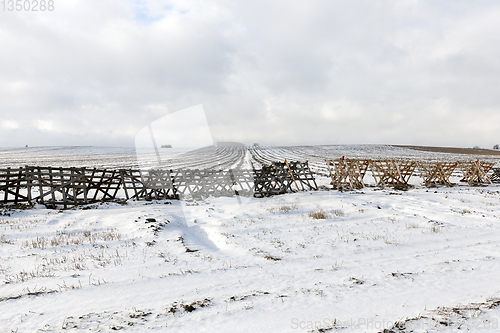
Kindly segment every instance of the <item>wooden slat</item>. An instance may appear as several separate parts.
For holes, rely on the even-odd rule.
[[[378,186],[382,187],[386,186],[398,188],[399,187],[404,188],[408,187],[408,183],[410,178],[413,174],[416,167],[416,161],[394,160],[372,160],[370,163],[370,168]]]
[[[264,197],[274,195],[283,194],[289,192],[294,192],[291,184],[300,184],[303,191],[306,187],[309,189],[317,189],[317,185],[307,162],[290,161],[289,163],[274,162],[267,166],[263,165],[261,169],[254,169],[254,197]]]
[[[368,169],[370,161],[365,159],[346,159],[342,156],[340,159],[332,160],[325,160],[327,165],[332,182],[333,188],[341,190],[348,189],[350,190],[364,188],[364,183],[363,179]]]
[[[458,166],[458,162],[438,162],[420,161],[418,163],[418,167],[422,175],[424,181],[424,185],[428,187],[432,187],[437,185],[452,186],[452,185],[449,179],[456,168]]]
[[[492,175],[490,177],[491,182],[498,183],[500,182],[500,168],[492,168],[491,171],[492,171]]]
[[[459,165],[463,175],[462,181],[467,182],[471,186],[475,186],[485,184],[490,184],[492,183],[490,179],[487,174],[494,165],[494,163],[488,162],[483,162],[476,160],[477,161],[465,162],[460,162]]]

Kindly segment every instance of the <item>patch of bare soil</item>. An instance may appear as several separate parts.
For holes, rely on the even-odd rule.
[[[394,147],[412,149],[422,151],[436,152],[456,154],[484,155],[500,155],[500,150],[480,149],[468,148],[446,147],[419,146],[403,145],[391,145]]]

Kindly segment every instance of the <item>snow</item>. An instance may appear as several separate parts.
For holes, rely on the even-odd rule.
[[[334,159],[344,156],[348,158],[382,159],[391,158],[449,161],[469,161],[478,158],[483,161],[498,162],[500,155],[479,155],[457,154],[423,151],[387,145],[329,145],[327,146],[298,146],[276,147],[206,147],[201,149],[190,151],[178,148],[159,148],[158,152],[163,162],[170,168],[176,169],[181,168],[236,168],[251,169],[251,161],[257,168],[260,162],[281,161],[285,158],[290,161],[301,160],[308,160],[311,168],[315,172],[326,172],[325,158]],[[115,147],[71,146],[55,146],[53,147],[0,148],[0,166],[5,167],[19,167],[27,165],[36,166],[65,167],[90,167],[114,169],[144,167],[154,165],[159,160],[154,149],[145,150],[141,148],[138,155],[135,148]],[[266,158],[259,160],[252,157],[251,151]],[[217,159],[218,163],[213,163],[213,159]]]
[[[65,211],[50,210],[40,206],[30,210],[18,211],[0,210],[0,246],[0,332],[45,332],[76,331],[109,332],[117,330],[141,332],[147,329],[165,332],[319,332],[323,330],[358,332],[378,332],[408,318],[426,317],[409,321],[405,324],[417,332],[433,331],[452,332],[459,327],[495,332],[500,314],[499,306],[479,306],[462,319],[450,308],[485,302],[498,296],[500,253],[500,187],[491,185],[486,187],[413,188],[405,192],[368,187],[356,192],[318,191],[296,193],[260,199],[254,198],[240,206],[234,198],[210,198],[194,206],[187,206],[178,201],[163,201],[96,204]]]

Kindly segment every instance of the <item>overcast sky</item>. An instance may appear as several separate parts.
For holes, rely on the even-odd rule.
[[[198,104],[203,104],[214,141],[234,141],[249,144],[280,145],[369,143],[491,147],[500,141],[500,1],[445,0],[288,1],[210,1],[54,0],[54,11],[11,11],[0,7],[0,146],[76,145],[133,146],[135,136],[141,129],[162,116]]]

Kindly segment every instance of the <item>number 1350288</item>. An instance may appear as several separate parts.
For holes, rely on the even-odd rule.
[[[54,0],[2,0],[1,2],[3,11],[54,11]]]

